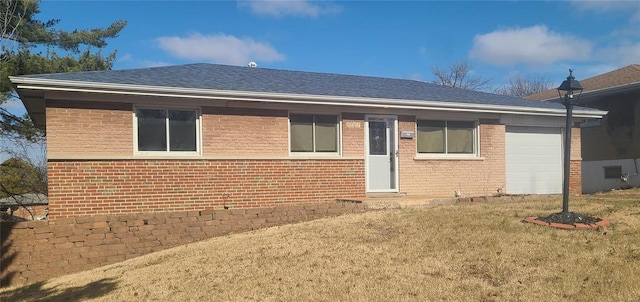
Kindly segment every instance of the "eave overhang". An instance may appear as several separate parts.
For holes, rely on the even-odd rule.
[[[342,96],[255,92],[172,87],[121,84],[57,80],[14,76],[9,78],[14,84],[29,113],[44,112],[44,101],[37,102],[38,98],[44,99],[45,91],[71,92],[145,96],[234,101],[301,104],[372,108],[426,110],[489,113],[526,115],[565,116],[566,112],[564,108],[547,108],[452,102],[436,100],[387,99],[379,98]],[[574,118],[601,118],[608,112],[597,110],[586,110],[575,108],[573,114]]]
[[[601,98],[601,97],[619,93],[623,93],[632,91],[636,90],[640,90],[640,82],[636,82],[632,83],[626,84],[621,85],[598,89],[584,91],[581,95],[580,100],[577,104],[587,104],[592,101]],[[554,97],[541,100],[539,101],[549,101],[562,102],[558,97]]]

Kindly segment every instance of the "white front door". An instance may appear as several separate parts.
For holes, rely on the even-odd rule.
[[[367,116],[366,123],[366,148],[367,192],[397,192],[398,188],[397,133],[397,117],[393,116]]]

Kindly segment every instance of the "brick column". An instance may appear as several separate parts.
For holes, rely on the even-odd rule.
[[[582,193],[581,190],[581,160],[571,160],[570,163],[570,173],[569,190],[570,194],[580,195]]]

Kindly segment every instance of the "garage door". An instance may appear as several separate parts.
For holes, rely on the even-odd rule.
[[[562,139],[561,128],[547,127],[532,127],[506,126],[506,193],[511,194],[562,194]]]

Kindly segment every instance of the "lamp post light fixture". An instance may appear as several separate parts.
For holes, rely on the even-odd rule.
[[[583,90],[583,88],[580,83],[572,74],[573,70],[569,69],[570,74],[567,78],[557,89],[560,98],[566,109],[566,118],[565,135],[564,152],[563,165],[564,163],[563,184],[563,203],[562,218],[564,224],[572,220],[572,216],[568,210],[569,202],[570,167],[571,145],[572,116],[573,106],[578,103]]]

